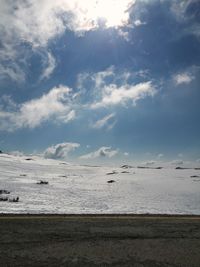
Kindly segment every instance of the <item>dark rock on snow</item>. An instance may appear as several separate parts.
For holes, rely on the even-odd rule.
[[[111,180],[107,181],[107,183],[114,183],[116,181],[114,180]]]
[[[41,181],[37,182],[37,184],[43,185],[47,185],[49,183],[47,181],[39,180]]]

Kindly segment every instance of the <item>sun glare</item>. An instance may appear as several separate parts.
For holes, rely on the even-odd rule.
[[[129,16],[127,11],[128,7],[128,3],[130,3],[130,1],[118,0],[98,0],[100,1],[96,1],[93,7],[92,14],[93,12],[94,19],[101,19],[101,18],[105,20],[105,23],[107,27],[115,27],[120,26],[127,22]]]
[[[81,9],[81,11],[84,15],[85,19],[87,22],[91,22],[97,25],[99,20],[103,20],[105,24],[106,27],[118,27],[122,26],[128,22],[129,16],[128,9],[130,6],[134,1],[132,0],[83,0],[85,1],[82,0],[78,1],[79,13]]]

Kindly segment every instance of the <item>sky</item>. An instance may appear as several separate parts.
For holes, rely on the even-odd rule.
[[[195,0],[69,0],[0,0],[0,149],[7,152],[16,152],[41,154],[47,158],[80,160],[84,162],[101,160],[106,161],[161,160],[185,160],[200,161],[200,106],[200,1]]]

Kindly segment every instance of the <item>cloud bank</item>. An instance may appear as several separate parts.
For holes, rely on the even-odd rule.
[[[110,147],[106,147],[104,146],[95,151],[81,156],[80,159],[92,159],[106,157],[111,158],[118,154],[118,150],[112,150],[112,148]]]
[[[68,154],[78,148],[81,145],[78,143],[61,143],[50,147],[45,150],[44,155],[45,158],[54,159],[63,159],[67,158]]]

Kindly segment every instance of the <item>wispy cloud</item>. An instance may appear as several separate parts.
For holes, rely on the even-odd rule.
[[[155,86],[151,80],[145,81],[148,78],[141,76],[141,71],[136,73],[132,73],[126,70],[122,71],[118,71],[112,66],[105,70],[95,73],[83,73],[79,75],[78,80],[78,87],[83,94],[86,90],[85,87],[87,87],[89,82],[90,86],[90,90],[86,91],[90,93],[90,97],[86,99],[86,103],[90,108],[95,109],[99,108],[112,106],[117,105],[125,105],[131,102],[135,105],[137,101],[146,97],[155,95],[157,91]],[[136,84],[134,81],[136,77],[141,80],[145,80]]]
[[[2,63],[0,63],[0,80],[5,79],[10,79],[16,82],[21,82],[25,81],[25,74],[19,66],[14,62],[8,64],[4,64],[2,60]]]
[[[147,81],[149,82],[141,83],[134,85],[125,84],[121,86],[117,86],[116,84],[111,84],[107,86],[104,87],[102,95],[102,99],[98,102],[92,104],[91,107],[93,109],[115,105],[121,104],[123,105],[127,103],[128,101],[132,101],[133,104],[136,104],[137,101],[144,98],[148,96],[153,96],[156,92],[155,87],[153,86],[151,81]]]
[[[118,150],[112,150],[112,148],[110,147],[103,147],[99,148],[99,149],[95,151],[81,156],[80,159],[93,159],[97,158],[106,157],[111,158],[118,154]]]
[[[63,86],[58,86],[60,87],[55,87],[50,90],[47,94],[45,94],[39,98],[31,100],[15,106],[15,110],[0,110],[1,123],[0,128],[2,130],[13,130],[19,128],[33,128],[37,127],[43,123],[50,120],[54,122],[59,122],[66,123],[75,118],[75,112],[72,108],[72,102],[71,89],[67,87]]]
[[[56,66],[56,61],[52,54],[48,52],[47,53],[43,61],[44,69],[43,68],[43,73],[41,75],[40,80],[47,79],[50,77],[54,70]]]
[[[116,123],[116,120],[114,120],[115,116],[115,113],[110,113],[112,114],[107,115],[104,117],[98,120],[94,123],[92,124],[92,128],[99,129],[104,128],[102,127],[107,127],[108,130],[109,128],[109,130],[113,128],[115,123]]]
[[[185,84],[189,84],[194,78],[193,74],[192,74],[188,72],[181,72],[183,73],[179,73],[173,76],[173,79],[176,85]]]
[[[79,147],[80,147],[80,144],[78,143],[72,143],[64,142],[66,143],[62,143],[54,145],[48,148],[44,151],[44,156],[45,158],[56,159],[63,159],[67,158],[68,154],[73,151]]]
[[[183,0],[185,1],[173,0],[175,1],[171,1],[171,10],[174,15],[179,22],[182,22],[186,24],[186,22],[190,22],[185,27],[185,29],[182,34],[191,34],[197,37],[198,39],[200,36],[200,32],[199,19],[199,13],[196,11],[200,9],[200,4],[198,0]],[[191,22],[191,21],[193,21],[192,25]]]
[[[115,74],[115,70],[114,66],[111,66],[106,69],[95,73],[86,73],[88,72],[80,73],[78,76],[77,85],[78,87],[81,91],[84,90],[87,83],[89,80],[92,84],[92,86],[94,89],[96,91],[100,89],[104,86],[105,86],[108,81],[113,81],[113,78],[114,80],[116,76]],[[122,72],[118,77],[122,78]],[[124,75],[125,71],[124,73],[123,71],[123,77]]]

